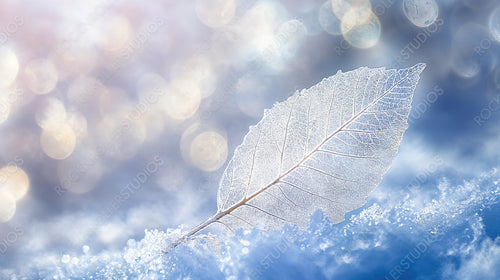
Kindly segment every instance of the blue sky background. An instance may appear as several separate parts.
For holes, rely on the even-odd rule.
[[[171,1],[75,1],[70,4],[60,1],[6,1],[0,2],[0,105],[0,168],[9,166],[25,176],[7,176],[0,184],[0,279],[109,278],[154,279],[164,278],[222,279],[500,279],[499,157],[500,153],[500,4],[494,0],[360,1]],[[428,65],[416,90],[408,128],[393,165],[362,208],[347,214],[344,222],[333,225],[319,212],[312,215],[308,230],[302,231],[291,225],[266,234],[259,231],[240,231],[234,236],[227,236],[218,228],[211,229],[212,236],[192,242],[161,258],[155,256],[166,242],[215,213],[218,182],[228,160],[251,126],[259,121],[265,108],[340,71],[349,71],[362,66],[396,68],[406,68],[422,61]],[[341,30],[340,21],[361,21],[355,17],[337,19],[353,8],[371,12],[371,23],[355,35]],[[343,4],[346,10],[330,8],[332,3]],[[128,126],[120,131],[124,120]]]

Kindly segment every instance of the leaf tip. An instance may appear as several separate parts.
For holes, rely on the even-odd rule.
[[[417,64],[410,68],[412,70],[416,72],[418,73],[416,74],[420,74],[426,67],[426,63],[417,63]]]

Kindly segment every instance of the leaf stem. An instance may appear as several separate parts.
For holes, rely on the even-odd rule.
[[[176,240],[169,245],[168,247],[163,250],[162,255],[166,254],[177,247],[179,245],[184,243],[189,240],[189,239],[200,231],[207,227],[211,224],[215,222],[219,219],[221,215],[220,214],[222,213],[217,213],[203,222],[199,224],[199,225],[184,233]]]

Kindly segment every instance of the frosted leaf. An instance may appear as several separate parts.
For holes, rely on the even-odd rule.
[[[364,67],[345,73],[339,72],[306,90],[298,91],[285,101],[274,105],[272,109],[265,111],[263,119],[256,125],[251,127],[242,144],[238,146],[221,179],[217,201],[218,209],[216,214],[170,243],[162,252],[166,253],[190,239],[206,227],[214,223],[221,224],[232,231],[241,228],[254,228],[260,224],[265,229],[278,229],[285,223],[295,224],[304,230],[311,214],[320,209],[335,223],[343,221],[346,213],[364,205],[368,195],[379,183],[392,162],[406,128],[414,90],[425,65],[421,63],[409,68],[398,70],[381,68],[371,69]]]
[[[413,93],[425,64],[418,64],[410,68],[400,70],[370,69],[365,67],[345,73],[340,72],[322,81],[309,89],[296,93],[287,100],[266,111],[262,120],[255,126],[251,127],[242,144],[237,148],[222,177],[218,194],[218,212],[209,223],[218,222],[233,230],[240,228],[252,228],[261,223],[266,228],[278,228],[285,222],[296,224],[302,228],[306,227],[310,215],[319,208],[335,223],[343,221],[346,213],[362,206],[369,193],[380,183],[382,176],[388,169],[397,151],[407,124]]]

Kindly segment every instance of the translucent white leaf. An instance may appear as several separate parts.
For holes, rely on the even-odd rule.
[[[243,142],[236,150],[222,177],[218,194],[218,211],[214,216],[184,235],[186,239],[212,223],[221,223],[231,230],[253,227],[260,223],[266,228],[278,228],[285,222],[296,224],[302,228],[306,226],[312,213],[320,208],[335,223],[343,221],[346,213],[362,206],[367,196],[379,183],[392,162],[406,128],[414,90],[426,64],[418,64],[410,68],[400,70],[370,69],[365,67],[345,73],[339,72],[308,89],[297,92],[285,101],[274,105],[272,109],[266,111],[262,120],[250,129]]]
[[[249,131],[228,165],[221,181],[218,196],[218,213],[227,213],[218,220],[231,228],[252,227],[259,222],[269,228],[277,228],[285,221],[305,228],[313,211],[320,209],[335,223],[343,221],[346,213],[362,206],[369,193],[380,183],[382,176],[390,166],[407,126],[407,118],[410,110],[413,93],[425,64],[419,64],[408,69],[393,70],[361,68],[347,73],[339,73],[324,80],[309,89],[296,93],[286,101],[277,104],[270,110],[266,111],[262,120]]]

